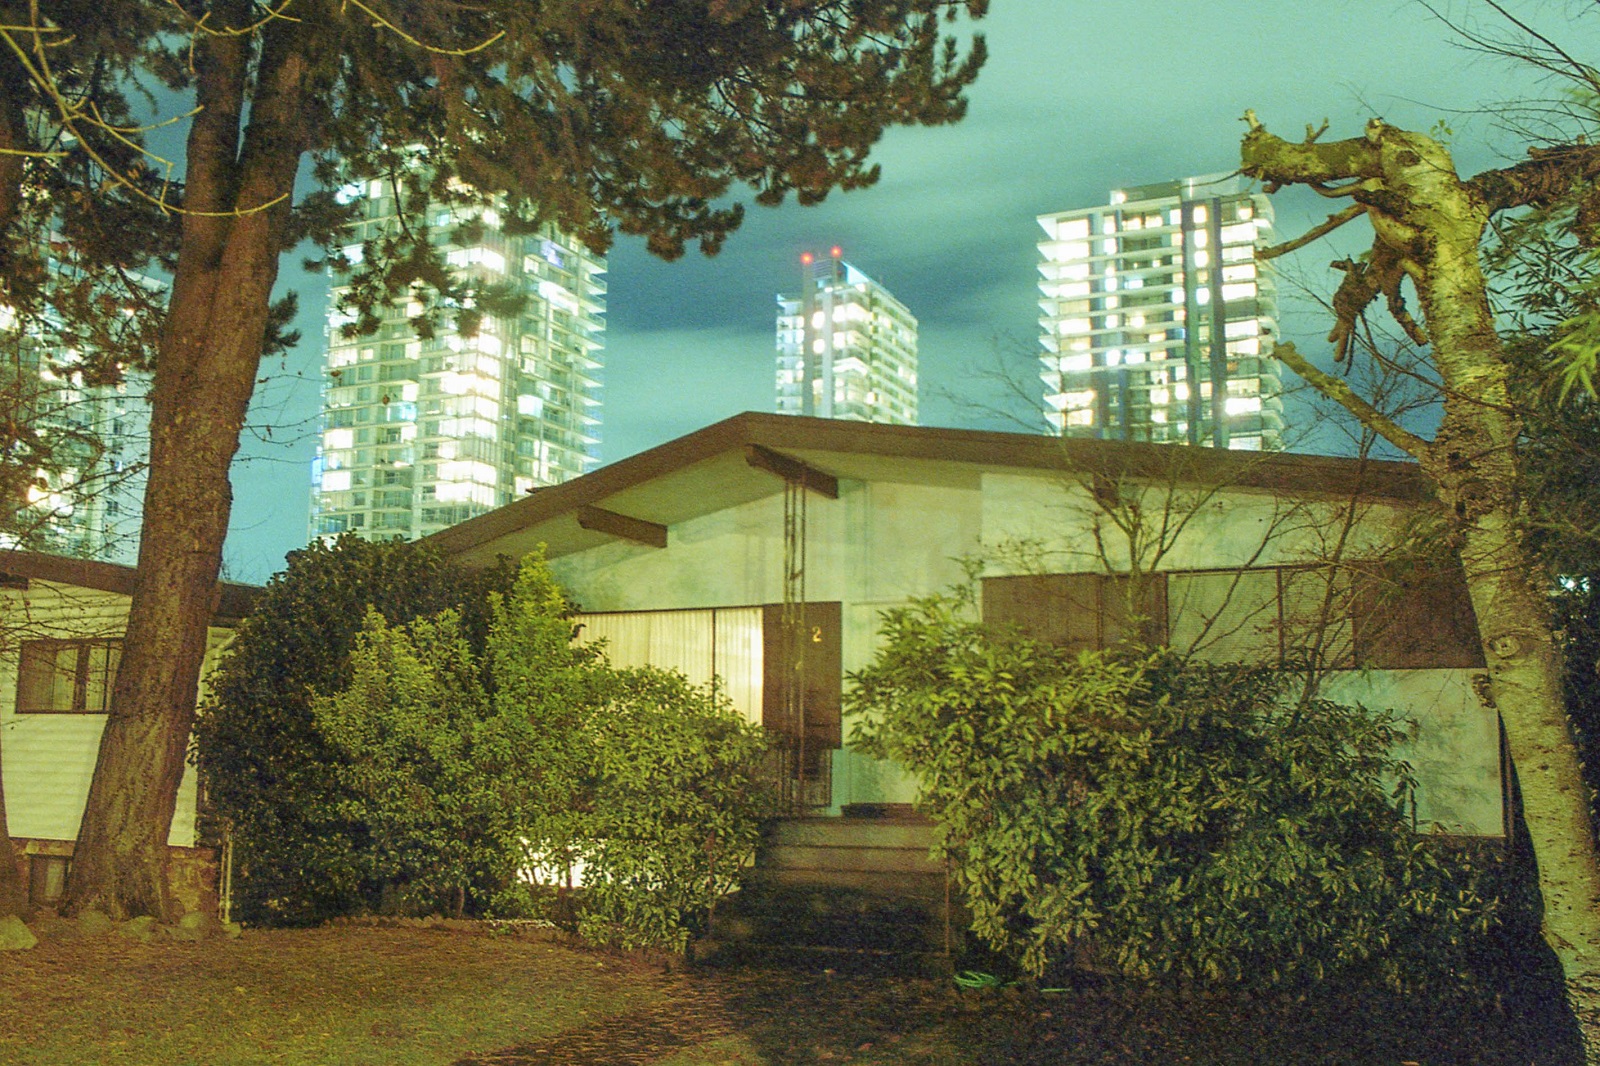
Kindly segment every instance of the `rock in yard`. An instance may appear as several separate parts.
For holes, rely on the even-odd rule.
[[[99,936],[108,934],[115,928],[115,924],[110,917],[98,910],[89,910],[81,913],[77,918],[78,929],[80,934],[87,937]]]
[[[82,934],[77,921],[58,917],[36,917],[32,923],[32,930],[41,940],[52,941],[72,940],[79,938]]]
[[[25,950],[33,948],[38,942],[37,938],[21,919],[15,916],[0,917],[0,950]]]
[[[217,925],[210,915],[203,912],[196,911],[187,913],[174,925],[166,927],[166,933],[171,939],[181,941],[200,941],[219,931]]]
[[[149,943],[158,927],[155,917],[144,915],[129,920],[121,924],[118,930],[119,935],[143,943]]]

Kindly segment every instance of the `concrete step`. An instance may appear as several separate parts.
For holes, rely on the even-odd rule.
[[[919,900],[942,901],[945,895],[945,879],[943,873],[824,869],[794,869],[762,867],[759,863],[746,880],[751,884],[765,886],[832,888],[858,891],[883,899],[907,898]]]
[[[718,907],[711,923],[710,938],[723,943],[835,949],[839,950],[914,953],[944,950],[946,940],[942,899],[889,898],[849,888],[765,883],[748,886]]]
[[[762,869],[878,872],[886,874],[904,874],[943,875],[943,865],[933,861],[925,848],[820,845],[815,846],[784,845],[764,847],[758,853],[756,863]]]
[[[785,847],[809,846],[919,849],[926,854],[935,839],[932,823],[919,819],[840,818],[819,817],[782,819],[769,826],[765,839],[770,846]]]

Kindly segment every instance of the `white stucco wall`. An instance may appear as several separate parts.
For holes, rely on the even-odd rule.
[[[963,579],[960,557],[981,556],[991,574],[1101,570],[1091,523],[1095,510],[1086,487],[1051,473],[976,472],[942,485],[884,481],[841,481],[839,500],[808,497],[807,599],[842,602],[842,662],[847,673],[867,665],[877,645],[880,614],[885,609],[948,588]],[[587,611],[623,611],[756,605],[782,600],[782,496],[775,495],[671,526],[665,550],[618,542],[555,559],[551,566]],[[1398,708],[1418,723],[1408,754],[1424,782],[1418,800],[1419,821],[1453,832],[1498,835],[1502,830],[1499,750],[1496,719],[1472,695],[1468,671],[1354,671],[1338,677],[1330,695]],[[1159,565],[1166,570],[1285,565],[1327,559],[1344,526],[1340,503],[1286,504],[1264,491],[1217,492],[1196,507],[1194,493],[1181,493],[1168,510],[1183,526]],[[861,756],[847,748],[852,720],[843,722],[847,747],[834,755],[834,804],[913,801],[916,786],[900,769]],[[1348,558],[1385,544],[1399,514],[1393,504],[1364,505],[1343,549]],[[1154,520],[1166,506],[1163,490],[1151,489],[1140,501]],[[1126,566],[1126,551],[1117,559],[1117,534],[1102,538],[1115,569]],[[1033,566],[1021,566],[1015,545],[1029,543]]]
[[[0,772],[3,776],[9,834],[15,838],[75,840],[93,773],[106,716],[93,714],[16,714],[19,641],[31,639],[121,638],[126,622],[128,596],[39,581],[29,589],[0,592]],[[168,840],[171,845],[189,847],[195,844],[196,775],[193,766],[185,766]],[[209,673],[230,634],[228,630],[211,629],[202,677]]]

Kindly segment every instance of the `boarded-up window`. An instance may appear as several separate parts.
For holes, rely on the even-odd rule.
[[[23,642],[20,655],[16,708],[17,713],[106,713],[109,709],[112,690],[120,658],[121,642],[112,640],[88,641],[39,640]]]
[[[1061,645],[1075,651],[1100,647],[1100,625],[1099,574],[1048,574],[989,577],[982,581],[982,610],[984,623],[993,625],[1012,624],[1034,640]]]
[[[1015,625],[1031,637],[1076,650],[1105,648],[1129,637],[1130,616],[1140,620],[1147,643],[1164,643],[1206,661],[1266,664],[1315,662],[1330,669],[1482,668],[1483,661],[1475,620],[1459,566],[1372,564],[1307,566],[1154,574],[1134,581],[1126,575],[1066,574],[1003,576],[983,579],[982,602],[984,623]]]
[[[785,686],[794,665],[783,621],[783,606],[775,604],[764,607],[764,725],[770,730],[797,738],[803,733],[808,748],[835,749],[842,747],[842,607],[838,601],[805,604],[800,636],[804,644],[799,693],[802,706],[798,709],[804,722],[795,721],[785,698]]]
[[[1458,565],[1382,564],[1358,575],[1354,600],[1354,645],[1358,664],[1377,669],[1438,668],[1482,669],[1485,665],[1474,613],[1466,590],[1465,576]]]
[[[1104,648],[1133,637],[1136,626],[1146,643],[1159,644],[1166,641],[1167,593],[1166,574],[1146,574],[1135,580],[1128,576],[1081,573],[989,577],[982,581],[982,610],[984,622],[991,625],[1013,624],[1032,639],[1060,645],[1074,651]]]
[[[1170,642],[1174,648],[1203,660],[1218,662],[1276,663],[1280,656],[1280,621],[1277,573],[1271,569],[1173,574],[1169,578]]]

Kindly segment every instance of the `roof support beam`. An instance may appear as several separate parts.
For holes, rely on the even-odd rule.
[[[799,460],[756,444],[747,444],[746,449],[746,458],[749,465],[800,485],[828,499],[838,499],[839,494],[837,478],[811,467]]]
[[[578,525],[584,529],[635,542],[650,547],[663,549],[667,547],[668,527],[593,506],[585,505],[578,508],[575,515]]]

